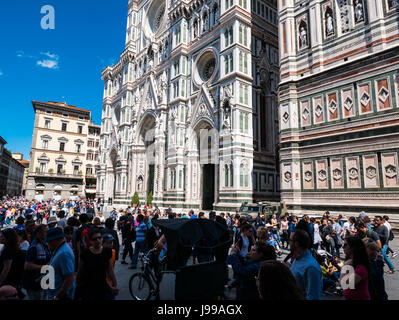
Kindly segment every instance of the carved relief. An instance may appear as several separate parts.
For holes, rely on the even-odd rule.
[[[382,154],[381,157],[384,185],[386,187],[399,187],[398,172],[397,165],[398,167],[398,154],[396,153],[390,153],[388,154]]]
[[[287,121],[288,121],[290,116],[288,112],[286,111],[283,115],[282,117],[284,122],[287,123]]]
[[[301,118],[302,126],[307,126],[311,124],[310,112],[309,101],[303,101],[299,104],[301,104]]]
[[[290,182],[292,178],[291,172],[287,171],[284,173],[284,179],[286,182]]]
[[[346,158],[346,164],[348,180],[348,187],[351,188],[359,188],[360,186],[359,162],[359,157],[352,157],[350,158]]]
[[[349,10],[350,8],[348,4],[348,0],[339,0],[339,4],[341,21],[341,29],[342,33],[345,33],[349,31],[350,29],[350,12]]]
[[[344,183],[342,165],[342,160],[339,158],[335,158],[331,159],[331,172],[332,176],[331,183],[332,188],[342,188],[344,187]]]
[[[316,161],[317,179],[317,188],[320,189],[327,189],[328,187],[328,177],[327,168],[328,170],[327,160],[318,160],[320,161]]]
[[[302,166],[303,178],[303,185],[304,189],[312,189],[314,188],[313,177],[313,163],[311,162],[304,162]]]

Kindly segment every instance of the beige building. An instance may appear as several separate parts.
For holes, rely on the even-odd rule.
[[[97,166],[99,158],[99,146],[100,140],[101,126],[97,126],[92,123],[89,125],[89,129],[87,139],[86,167],[86,172],[85,176],[86,184],[86,197],[94,199],[96,194],[97,170],[96,166]]]
[[[22,189],[22,195],[25,195],[26,193],[27,179],[27,177],[29,173],[29,167],[30,161],[28,160],[23,159],[23,154],[19,153],[13,153],[12,156],[12,158],[18,161],[24,168],[23,176]]]
[[[85,189],[86,181],[85,177],[88,146],[89,127],[93,125],[90,119],[92,111],[68,105],[62,102],[44,102],[34,101],[32,102],[35,113],[35,119],[32,142],[29,171],[27,182],[26,198],[31,199],[45,200],[50,199],[73,199],[79,196],[86,197]]]

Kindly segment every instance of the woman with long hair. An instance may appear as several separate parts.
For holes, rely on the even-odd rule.
[[[24,295],[20,290],[22,280],[24,263],[24,257],[19,247],[19,243],[17,234],[15,230],[8,228],[0,232],[0,243],[4,245],[3,249],[0,256],[0,287],[5,285],[9,285],[15,287],[18,291],[20,296]]]
[[[258,289],[261,300],[286,300],[305,300],[305,298],[297,285],[296,280],[287,266],[280,261],[272,260],[268,260],[261,263],[257,281]]]
[[[344,290],[344,294],[345,300],[370,300],[370,296],[368,286],[368,282],[370,271],[370,263],[365,244],[361,239],[354,237],[349,237],[345,239],[343,247],[345,257],[344,270],[346,266],[350,266],[349,272],[341,272],[340,282],[349,280],[349,284],[353,287]]]

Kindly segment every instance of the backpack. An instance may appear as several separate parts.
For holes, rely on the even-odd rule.
[[[390,229],[389,237],[388,240],[391,241],[394,239],[394,235],[392,231],[392,229]]]
[[[84,248],[89,248],[91,246],[91,242],[89,237],[89,233],[91,228],[88,225],[82,230],[81,235],[81,247]]]

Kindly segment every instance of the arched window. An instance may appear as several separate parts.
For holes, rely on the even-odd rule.
[[[240,187],[243,187],[244,185],[244,166],[242,163],[240,166]]]
[[[240,187],[248,187],[249,185],[249,174],[247,165],[241,164],[240,167]]]

